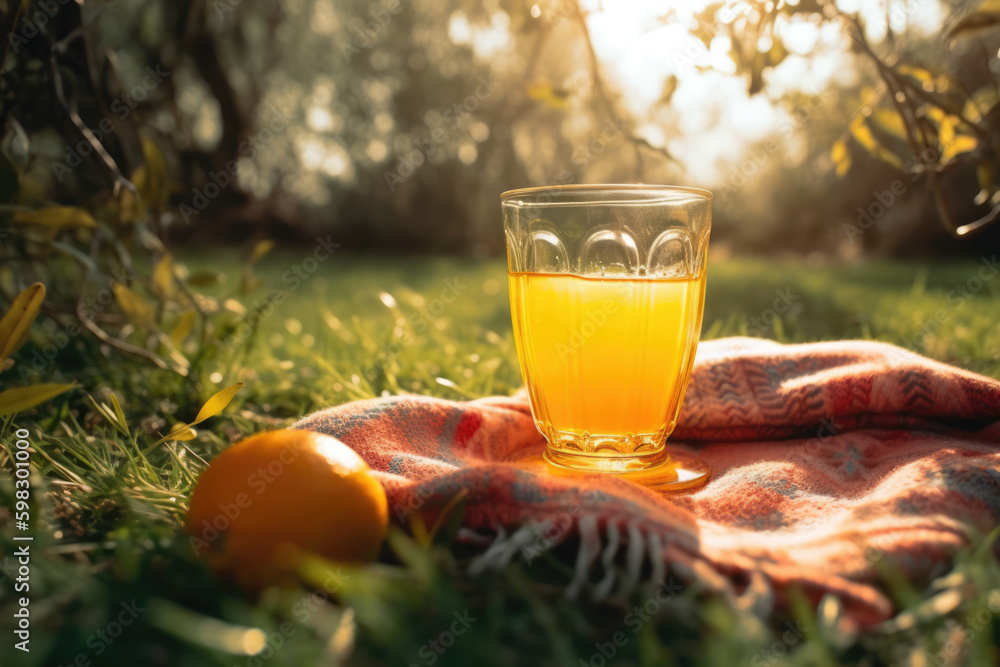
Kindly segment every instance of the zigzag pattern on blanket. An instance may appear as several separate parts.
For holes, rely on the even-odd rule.
[[[733,338],[702,343],[674,439],[694,442],[812,436],[825,421],[836,417],[842,431],[874,424],[886,428],[896,419],[901,425],[933,425],[936,419],[944,425],[985,426],[996,420],[1000,399],[1000,382],[942,364],[889,344],[866,341],[849,341],[781,346],[774,342],[745,338]]]
[[[751,594],[764,609],[795,584],[817,599],[826,592],[839,596],[853,620],[865,625],[887,618],[893,608],[875,584],[877,560],[892,560],[907,577],[924,577],[948,565],[949,553],[1000,523],[1000,383],[879,342],[845,342],[787,346],[740,337],[701,344],[680,422],[670,441],[675,448],[693,447],[714,469],[709,484],[691,493],[661,496],[616,477],[555,477],[539,459],[545,443],[536,430],[523,394],[461,403],[416,396],[360,401],[309,415],[295,426],[330,433],[355,448],[384,481],[393,517],[402,523],[415,511],[434,517],[457,492],[466,489],[465,536],[483,528],[496,536],[477,567],[496,567],[573,534],[580,542],[574,578],[566,591],[573,596],[602,569],[590,592],[600,597],[635,586],[631,573],[619,581],[613,574],[616,559],[627,564],[626,572],[638,573],[646,559],[685,579],[698,579],[735,601]]]

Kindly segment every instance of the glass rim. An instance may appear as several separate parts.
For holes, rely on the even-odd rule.
[[[712,201],[714,197],[713,193],[705,189],[687,186],[647,184],[567,184],[550,186],[535,186],[510,190],[503,192],[500,197],[502,203],[507,203],[513,197],[532,196],[544,193],[559,194],[579,192],[581,193],[606,191],[610,193],[627,193],[632,192],[674,194],[686,194],[698,197],[705,201]],[[612,202],[575,201],[569,200],[542,202],[538,201],[530,202],[523,202],[524,205],[534,206],[575,204],[584,205],[599,203],[625,204],[630,203],[657,203],[647,199],[637,199],[633,200],[619,200]]]

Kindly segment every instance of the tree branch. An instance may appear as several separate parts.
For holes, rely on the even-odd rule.
[[[586,17],[577,4],[574,15],[580,25],[588,55],[592,82],[595,94],[609,119],[617,123],[619,118],[615,112],[614,105],[607,92],[600,70],[600,65],[586,21]],[[660,155],[670,162],[677,163],[677,161],[666,148],[653,146],[648,140],[635,134],[633,130],[629,129],[624,131],[625,138],[635,145],[638,163],[641,168],[641,157],[639,157],[638,148],[644,147]]]
[[[75,99],[69,100],[65,97],[63,80],[59,68],[55,53],[50,56],[50,66],[53,78],[53,88],[57,98],[76,128],[87,142],[92,146],[95,152],[100,158],[114,178],[114,195],[118,196],[120,187],[124,187],[132,193],[138,196],[136,188],[121,172],[117,164],[102,144],[79,116]]]
[[[84,314],[84,300],[87,281],[85,277],[76,306],[76,315],[84,326],[101,341],[126,353],[143,357],[151,361],[160,368],[166,370],[171,370],[169,365],[160,357],[154,353],[111,336]],[[91,245],[90,255],[92,260],[96,260],[97,252],[99,245],[99,235],[95,235]]]
[[[961,226],[956,229],[956,233],[960,236],[966,236],[1000,220],[1000,203],[998,203],[988,214],[971,223]]]
[[[983,129],[966,117],[962,111],[953,110],[899,74],[877,55],[864,34],[863,25],[857,15],[849,16],[837,9],[838,15],[850,22],[854,30],[850,36],[876,66],[880,76],[888,87],[891,99],[906,128],[906,139],[917,159],[923,154],[915,134],[919,133],[924,147],[935,148],[938,142],[932,144],[926,128],[920,126],[920,119],[910,100],[915,97],[957,117],[968,126],[982,139],[985,135]],[[951,235],[957,238],[965,237],[987,226],[1000,218],[1000,204],[987,215],[971,223],[959,226],[956,222],[941,188],[940,176],[956,163],[941,164],[937,159],[931,169],[929,164],[925,170],[928,174],[927,185],[932,194],[942,227]],[[906,106],[896,96],[897,92],[903,94]]]

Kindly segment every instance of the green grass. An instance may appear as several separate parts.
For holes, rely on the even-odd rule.
[[[328,591],[321,585],[338,566],[314,562],[303,590],[270,591],[256,601],[211,576],[193,556],[179,527],[194,480],[207,461],[238,437],[289,423],[309,411],[359,398],[410,392],[459,399],[513,392],[520,382],[510,327],[503,263],[333,257],[297,285],[283,278],[305,256],[288,252],[271,256],[254,270],[262,286],[241,295],[239,260],[224,261],[225,281],[204,289],[229,316],[220,317],[232,343],[201,350],[189,339],[192,370],[187,378],[106,352],[84,338],[76,338],[40,373],[45,381],[77,381],[81,388],[32,413],[0,424],[0,465],[9,472],[14,428],[29,428],[33,445],[32,652],[16,652],[6,631],[0,649],[2,665],[69,665],[80,655],[94,665],[429,665],[428,645],[467,610],[475,620],[434,665],[600,665],[600,650],[620,630],[628,640],[609,665],[994,664],[1000,644],[1000,629],[991,610],[989,592],[1000,590],[1000,567],[985,545],[960,554],[954,571],[929,584],[888,580],[886,587],[904,610],[894,622],[861,636],[843,632],[836,600],[826,600],[817,613],[799,601],[787,613],[759,616],[731,608],[696,585],[687,586],[637,631],[624,618],[653,591],[639,591],[632,599],[569,602],[561,595],[572,568],[572,543],[553,550],[531,563],[514,562],[506,571],[473,578],[464,573],[472,552],[454,542],[454,525],[442,530],[430,544],[394,529],[376,565],[340,571],[340,583]],[[927,267],[893,264],[822,267],[734,259],[711,266],[704,328],[706,339],[749,332],[787,342],[870,337],[899,344],[936,358],[1000,378],[1000,274],[977,284],[977,263]],[[248,383],[224,414],[200,425],[198,439],[142,452],[177,421],[190,421],[213,392],[238,380]],[[15,563],[9,558],[0,574],[0,627],[8,627],[15,605]],[[127,426],[110,424],[86,397],[111,405],[112,391],[123,404]],[[24,364],[46,344],[44,321],[16,358]],[[0,550],[7,556],[14,551],[15,522],[0,515]],[[106,635],[125,604],[137,617],[109,644]],[[190,271],[219,271],[218,257],[189,257]],[[270,647],[257,657],[238,654],[263,631]],[[14,483],[0,480],[0,508],[13,506]],[[785,642],[787,622],[805,627],[803,638]],[[238,304],[261,314],[248,329]],[[276,288],[285,299],[269,308],[264,300]],[[436,302],[448,288],[458,293],[452,303]],[[955,658],[940,651],[957,646]],[[769,309],[786,311],[775,319]]]

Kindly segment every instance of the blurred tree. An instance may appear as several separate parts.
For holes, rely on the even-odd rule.
[[[519,1],[415,0],[116,0],[99,3],[0,0],[5,34],[0,99],[0,204],[3,259],[21,273],[0,275],[0,290],[10,299],[60,254],[73,258],[85,278],[53,270],[46,280],[54,307],[76,312],[97,279],[123,269],[159,301],[157,327],[204,304],[183,290],[167,290],[141,265],[162,266],[171,244],[196,239],[242,241],[249,236],[296,238],[320,229],[355,249],[472,251],[481,256],[502,252],[496,198],[503,189],[545,183],[685,180],[682,167],[668,149],[685,120],[673,106],[674,95],[710,66],[666,43],[663,58],[691,61],[666,78],[655,102],[639,105],[627,83],[610,77],[592,37],[592,12],[614,10],[570,0]],[[673,5],[660,16],[661,25],[684,25],[700,53],[725,50],[724,71],[744,78],[749,96],[770,96],[774,75],[790,58],[784,35],[795,26],[838,27],[854,54],[844,56],[844,68],[859,71],[858,83],[806,94],[785,88],[781,94],[788,118],[787,143],[764,142],[748,151],[745,170],[719,184],[717,239],[753,249],[840,252],[941,252],[941,230],[958,240],[987,229],[1000,215],[997,181],[997,34],[1000,6],[992,0],[954,3],[942,36],[909,31],[910,2],[889,0],[881,32],[829,0],[729,0],[681,16]],[[119,313],[84,319],[88,330],[100,339],[169,366],[169,348],[155,331],[141,345],[112,340],[100,323],[119,324],[144,310],[124,291],[117,300]],[[884,198],[905,199],[892,187],[915,193],[883,216]],[[936,215],[919,196],[926,189]],[[175,281],[184,272],[161,271]]]

